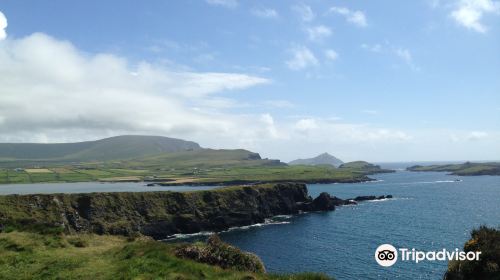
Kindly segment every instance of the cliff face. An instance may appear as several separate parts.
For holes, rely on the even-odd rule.
[[[105,233],[127,235],[135,233],[140,233],[159,239],[178,233],[192,233],[202,231],[219,231],[235,226],[240,226],[263,222],[265,218],[277,215],[294,214],[304,209],[305,204],[308,210],[316,210],[304,184],[278,184],[248,187],[233,187],[216,190],[180,193],[174,192],[114,193],[26,195],[0,196],[0,228],[13,224],[19,225],[40,224],[63,227],[70,232],[91,232],[101,234]]]

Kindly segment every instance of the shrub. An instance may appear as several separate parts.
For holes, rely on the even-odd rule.
[[[443,278],[446,280],[480,280],[484,279],[495,280],[500,280],[500,230],[482,226],[478,229],[474,229],[471,233],[471,239],[464,244],[464,251],[480,251],[481,253],[478,261],[450,261],[448,265],[448,270]]]

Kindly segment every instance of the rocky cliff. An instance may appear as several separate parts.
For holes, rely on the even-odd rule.
[[[314,200],[309,196],[305,184],[284,184],[232,187],[206,191],[186,192],[182,193],[176,192],[112,193],[16,195],[0,196],[0,229],[8,227],[23,227],[35,225],[55,226],[69,232],[89,232],[101,234],[109,234],[130,235],[138,233],[160,239],[179,233],[193,233],[203,231],[221,231],[231,227],[262,223],[267,218],[277,215],[285,215],[299,213],[299,211],[319,211],[332,210],[337,206],[356,202],[349,200],[342,200],[324,193]]]

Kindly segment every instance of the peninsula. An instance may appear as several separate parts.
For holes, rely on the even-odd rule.
[[[493,175],[498,176],[500,175],[500,162],[492,162],[478,163],[466,162],[462,164],[431,165],[427,166],[416,165],[407,168],[407,170],[411,171],[430,172],[428,171],[441,172],[450,172],[450,175],[467,176]]]

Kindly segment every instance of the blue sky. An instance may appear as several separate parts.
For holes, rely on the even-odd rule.
[[[85,140],[125,133],[157,134],[194,140],[207,147],[247,148],[269,157],[286,160],[310,156],[326,151],[346,160],[366,159],[376,161],[425,160],[500,160],[500,1],[483,0],[361,1],[283,1],[189,0],[185,1],[89,1],[73,3],[66,1],[1,1],[0,8],[8,22],[5,39],[0,42],[0,73],[7,77],[28,77],[19,81],[5,78],[0,100],[10,107],[0,105],[0,123],[1,141],[47,142]],[[26,106],[26,98],[39,101]]]

